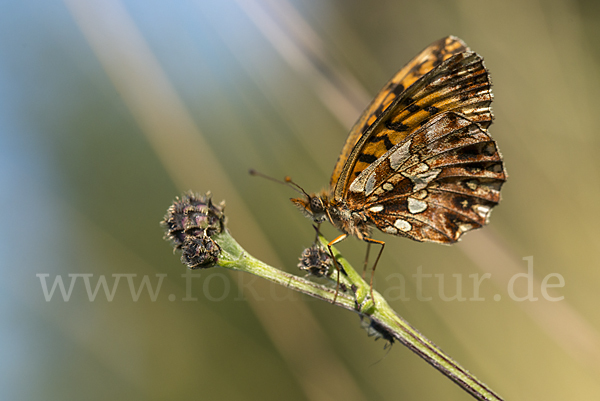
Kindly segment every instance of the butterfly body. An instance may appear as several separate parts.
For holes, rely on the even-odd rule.
[[[481,57],[468,49],[460,39],[450,36],[433,43],[402,69],[391,79],[364,112],[352,129],[334,169],[327,191],[292,200],[308,217],[319,223],[326,220],[343,233],[370,242],[384,243],[370,239],[370,227],[376,227],[384,233],[407,237],[414,240],[444,243],[455,243],[463,233],[481,227],[487,223],[491,209],[500,201],[500,189],[506,178],[502,159],[495,142],[487,132],[493,118],[490,106],[493,97],[489,75]]]

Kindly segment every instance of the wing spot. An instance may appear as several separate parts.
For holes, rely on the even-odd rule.
[[[410,213],[415,214],[420,213],[426,210],[427,208],[427,203],[417,199],[410,197],[408,199],[408,209]]]
[[[408,130],[409,126],[404,124],[400,122],[395,122],[395,123],[388,119],[385,123],[386,128],[398,132],[403,132]]]
[[[467,223],[459,223],[458,226],[458,234],[459,236],[463,233],[473,229],[475,227],[471,224]]]
[[[407,172],[403,172],[402,175],[409,179],[413,182],[414,187],[413,188],[413,192],[417,192],[427,187],[431,181],[433,181],[440,173],[442,169],[431,169],[433,170],[426,171],[420,174],[411,174]]]
[[[394,145],[390,140],[388,135],[383,135],[379,136],[374,136],[369,139],[369,142],[374,143],[379,142],[383,142],[384,146],[385,146],[386,150],[390,150]]]
[[[471,190],[473,191],[477,190],[478,186],[477,181],[473,180],[470,180],[466,182],[466,186]]]
[[[371,154],[363,153],[358,156],[358,161],[370,164],[376,161],[377,159],[377,157]]]
[[[439,109],[437,107],[433,106],[428,106],[423,109],[428,112],[428,113],[432,115],[438,113],[439,111]]]
[[[488,219],[487,218],[489,213],[491,209],[489,206],[483,205],[474,205],[474,209],[475,211],[480,217]]]
[[[429,165],[428,165],[425,163],[420,163],[411,169],[411,173],[416,174],[421,174],[427,172],[429,169]]]
[[[394,189],[394,188],[393,184],[392,184],[388,182],[387,182],[382,185],[384,186],[382,186],[385,191],[390,191]]]
[[[410,148],[412,141],[408,141],[401,146],[400,146],[394,151],[391,154],[389,158],[390,166],[393,170],[398,170],[401,165],[409,158],[410,154]]]
[[[365,187],[365,191],[366,195],[370,195],[373,191],[375,186],[375,175],[376,174],[372,173],[367,180]]]
[[[373,195],[375,195],[380,196],[386,192],[382,187],[377,187],[373,193]]]
[[[480,174],[482,171],[482,169],[480,165],[478,164],[476,165],[469,165],[465,166],[465,169],[472,174]]]
[[[397,234],[398,231],[397,228],[396,228],[392,226],[387,226],[382,230],[385,232],[389,234]]]
[[[414,104],[411,104],[411,105],[407,107],[407,110],[412,113],[414,113],[420,110],[421,109],[418,105]]]
[[[374,213],[382,212],[381,211],[385,208],[381,205],[377,205],[370,207],[368,210]]]
[[[411,224],[407,221],[399,218],[394,223],[394,227],[395,227],[404,232],[410,231],[412,228]]]

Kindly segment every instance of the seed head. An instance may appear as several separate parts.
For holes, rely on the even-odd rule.
[[[299,259],[298,267],[302,270],[306,271],[315,276],[321,277],[330,274],[330,269],[333,265],[331,256],[323,247],[317,244],[315,244],[310,247],[305,249]]]
[[[225,229],[224,202],[217,205],[212,204],[210,191],[205,196],[189,192],[183,195],[181,199],[177,198],[169,208],[161,224],[166,228],[165,239],[170,240],[176,250],[182,250],[182,262],[192,269],[209,267],[216,262],[221,250],[219,246],[211,237],[216,234],[221,233]]]

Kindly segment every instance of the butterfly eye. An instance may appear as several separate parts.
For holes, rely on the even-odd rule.
[[[307,210],[310,214],[314,222],[320,223],[326,220],[325,208],[323,200],[318,196],[310,196],[308,200],[308,210]]]
[[[314,197],[310,197],[310,208],[313,213],[316,214],[324,213],[324,206],[322,201],[319,197],[315,196]]]

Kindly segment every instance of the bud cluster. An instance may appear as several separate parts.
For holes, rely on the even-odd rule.
[[[180,249],[182,252],[181,261],[191,269],[205,268],[209,267],[216,262],[221,251],[220,247],[211,237],[224,231],[225,216],[223,212],[224,206],[224,201],[217,205],[212,204],[210,191],[205,196],[189,192],[183,195],[181,199],[177,198],[169,208],[161,224],[166,227],[165,238],[172,242],[176,250]]]
[[[315,243],[314,245],[304,250],[299,259],[298,267],[302,270],[306,271],[313,275],[318,277],[327,276],[330,274],[330,269],[333,265],[332,259],[328,251],[318,244]]]

